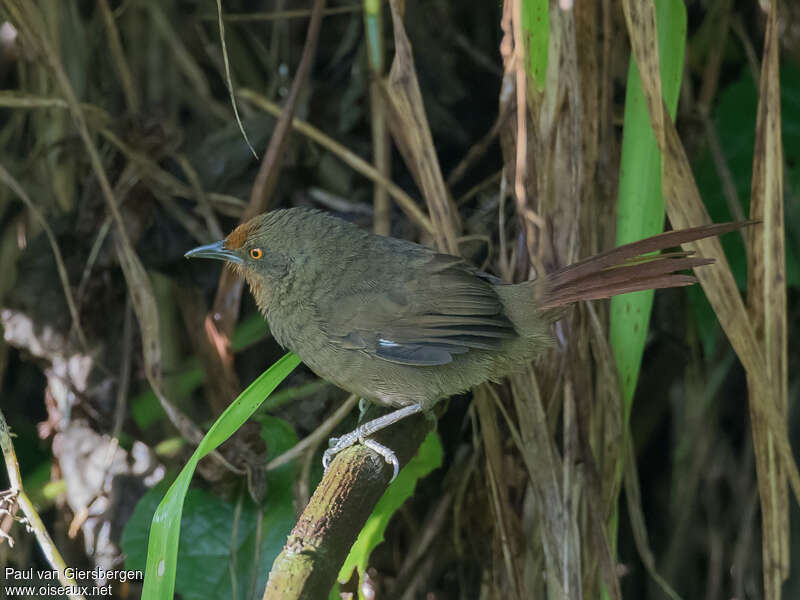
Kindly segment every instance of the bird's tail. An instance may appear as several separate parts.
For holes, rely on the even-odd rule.
[[[720,235],[754,223],[754,220],[720,224],[713,224],[667,232],[621,246],[570,265],[547,275],[540,285],[535,286],[539,301],[536,306],[540,309],[552,309],[582,300],[598,299],[641,290],[686,286],[697,282],[693,276],[678,272],[713,263],[713,259],[694,256],[691,251],[683,251],[648,255],[646,254],[704,238]]]

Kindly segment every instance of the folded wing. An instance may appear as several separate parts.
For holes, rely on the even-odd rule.
[[[502,304],[490,281],[461,260],[447,255],[431,254],[431,259],[420,268],[409,269],[396,277],[379,276],[367,281],[358,289],[336,299],[330,314],[322,316],[322,322],[328,323],[326,332],[332,342],[346,348],[363,351],[379,359],[401,364],[423,366],[448,364],[454,356],[474,350],[501,350],[503,341],[517,336],[511,323],[505,315]]]

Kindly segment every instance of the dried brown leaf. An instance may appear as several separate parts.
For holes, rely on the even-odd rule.
[[[517,518],[509,503],[506,480],[503,467],[504,459],[503,447],[494,406],[486,385],[475,390],[474,405],[481,424],[481,430],[485,454],[488,485],[492,500],[491,504],[495,514],[495,522],[499,530],[499,542],[507,577],[515,598],[522,598],[522,583],[519,579],[519,575],[522,571],[521,565],[517,564],[520,556],[518,538],[514,535],[518,528],[514,526]]]
[[[385,188],[394,199],[397,204],[406,214],[410,220],[429,234],[433,234],[434,228],[430,220],[411,197],[374,167],[355,153],[325,134],[320,130],[303,120],[294,117],[292,121],[292,126],[295,130],[326,149],[354,170],[378,185]],[[244,99],[250,102],[260,109],[276,117],[281,114],[281,108],[253,90],[241,89],[236,93]]]
[[[576,520],[567,505],[563,488],[564,466],[562,459],[554,445],[547,418],[539,391],[539,386],[531,368],[509,377],[519,423],[519,429],[524,445],[521,450],[540,510],[541,531],[551,597],[581,598],[583,590],[581,565],[580,561],[582,542]],[[619,598],[618,589],[611,589],[612,597]]]
[[[759,90],[750,209],[752,218],[761,220],[762,226],[749,231],[748,274],[748,307],[756,338],[764,353],[766,389],[760,387],[759,382],[749,381],[751,403],[776,411],[785,429],[788,407],[786,278],[783,204],[783,155],[781,137],[781,116],[778,47],[777,3],[773,0],[769,7]],[[772,434],[763,418],[753,410],[752,424],[763,524],[763,572],[766,599],[780,599],[782,583],[789,575],[789,509],[785,470]]]
[[[395,55],[389,75],[382,82],[381,87],[384,97],[390,131],[407,165],[426,200],[434,227],[434,237],[440,250],[459,255],[458,238],[461,227],[458,213],[444,182],[424,107],[414,64],[410,42],[406,34],[397,0],[390,0],[395,46]]]
[[[656,24],[656,5],[652,0],[624,0],[622,4],[627,26],[633,54],[637,65],[655,136],[660,147],[664,146],[665,111],[663,107],[658,42],[658,36]]]
[[[784,396],[786,387],[786,336],[783,261],[782,187],[776,14],[773,1],[766,35],[764,67],[762,72],[753,183],[754,215],[765,222],[762,231],[757,225],[751,233],[750,261],[755,268],[750,281],[750,301],[755,303],[749,314],[746,310],[718,239],[701,240],[685,245],[703,257],[716,259],[715,268],[699,270],[696,274],[724,330],[747,372],[751,418],[753,426],[764,529],[765,596],[770,599],[780,598],[780,584],[788,569],[787,526],[788,503],[784,493],[787,473],[796,496],[800,499],[800,476],[793,458],[786,431]],[[663,188],[668,217],[676,229],[709,222],[709,217],[698,192],[686,154],[674,125],[664,109],[650,112],[654,130],[661,126],[658,115],[663,119],[664,137],[657,136],[662,154]],[[640,73],[647,71],[647,53],[638,43],[632,43]],[[649,108],[662,99],[651,87],[644,86]],[[628,20],[631,37],[637,36],[632,18]]]
[[[5,4],[15,25],[29,43],[43,55],[67,104],[75,126],[82,140],[116,229],[116,244],[117,252],[140,326],[147,379],[171,421],[186,438],[198,444],[203,434],[196,425],[169,402],[163,393],[161,384],[159,327],[158,314],[151,284],[142,265],[134,251],[121,214],[98,150],[89,132],[85,116],[62,64],[49,39],[48,32],[34,3],[17,0],[10,0]]]

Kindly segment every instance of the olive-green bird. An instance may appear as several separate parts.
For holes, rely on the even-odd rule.
[[[486,380],[498,380],[518,366],[529,362],[551,344],[551,325],[563,312],[562,306],[581,300],[602,298],[638,290],[689,285],[696,279],[676,272],[714,262],[682,252],[643,257],[639,255],[737,229],[742,223],[711,225],[666,233],[600,254],[530,282],[508,284],[475,268],[462,259],[407,241],[377,235],[318,210],[294,208],[267,212],[237,227],[225,240],[190,250],[185,256],[225,260],[244,276],[277,341],[297,354],[317,375],[368,401],[397,409],[332,442],[322,459],[326,469],[335,454],[356,443],[363,443],[381,454],[397,473],[399,464],[392,450],[368,438],[375,432],[407,416],[431,409],[438,400],[470,389]]]

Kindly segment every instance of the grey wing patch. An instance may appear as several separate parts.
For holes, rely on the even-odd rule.
[[[396,279],[386,282],[385,286],[375,285],[365,292],[338,299],[335,312],[328,321],[328,336],[341,347],[362,350],[377,358],[400,364],[423,366],[443,365],[452,362],[454,356],[474,350],[500,351],[507,340],[517,336],[512,324],[505,315],[502,303],[492,285],[458,258],[444,255],[434,255],[424,269],[415,270],[414,276],[401,284]]]
[[[384,360],[395,363],[416,366],[433,366],[446,364],[452,362],[452,351],[444,347],[437,347],[432,345],[401,343],[383,339],[379,339],[375,356]]]

